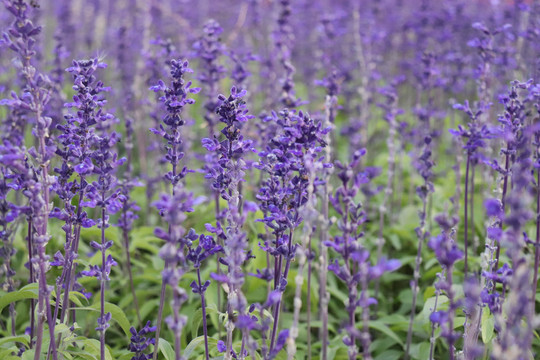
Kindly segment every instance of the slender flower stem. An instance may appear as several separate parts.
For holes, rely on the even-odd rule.
[[[505,156],[505,170],[503,182],[503,188],[502,192],[501,201],[502,213],[505,214],[506,196],[508,188],[508,177],[509,163],[510,159],[507,153]],[[499,269],[498,268],[500,253],[500,243],[498,240],[496,246],[497,248],[495,258],[495,270]],[[502,229],[503,223],[502,221],[499,221],[499,228]],[[538,219],[537,222],[538,224]]]
[[[412,293],[412,298],[411,311],[408,328],[405,354],[404,358],[405,360],[409,359],[410,354],[409,353],[412,340],[413,330],[413,324],[415,317],[416,311],[416,307],[418,291],[418,284],[420,277],[420,269],[422,249],[425,236],[425,214],[421,221],[419,233],[420,238],[418,239],[417,256],[416,254],[415,267],[413,276]],[[427,213],[426,212],[427,204],[427,196],[423,200],[423,214]]]
[[[472,167],[470,177],[470,203],[471,229],[471,237],[473,248],[473,252],[475,255],[478,244],[477,245],[478,240],[476,238],[475,226],[474,217],[474,203],[475,185],[474,180],[475,178],[476,166],[473,165],[475,164],[471,164]]]
[[[431,328],[430,343],[430,351],[429,360],[433,360],[433,357],[434,349],[436,341],[435,337],[436,323],[432,322]],[[441,293],[440,289],[437,288],[435,292],[435,299],[432,311],[432,313],[436,311],[440,294]],[[440,276],[444,276],[444,268],[442,274],[437,274]]]
[[[219,197],[219,193],[216,191],[214,191],[214,197],[215,209],[216,219],[219,219],[220,211]],[[222,291],[221,286],[217,286],[216,288],[217,294],[217,305],[218,311],[221,311],[222,307],[222,301],[221,299],[222,295]],[[222,323],[219,320],[218,325],[218,338],[221,338],[221,336],[223,329]],[[220,276],[222,274],[222,270],[219,261],[217,261],[217,272]],[[223,247],[224,246],[223,239],[219,238],[219,245]]]
[[[156,334],[156,344],[154,348],[153,356],[153,360],[157,360],[158,347],[158,343],[160,332],[161,326],[162,324],[163,312],[165,297],[166,284],[164,283],[163,283],[161,288],[160,295],[160,302],[158,310]],[[166,263],[165,265],[165,269],[169,268],[168,267]]]
[[[163,318],[163,314],[164,306],[166,291],[166,282],[162,281],[162,284],[160,294],[160,302],[158,310],[157,326],[156,330],[154,351],[153,354],[153,360],[157,360],[157,356],[159,347],[159,339]],[[172,163],[172,171],[173,177],[176,176],[176,164]],[[172,265],[166,260],[164,266],[164,272]],[[169,224],[168,231],[170,237],[173,230]],[[176,156],[176,145],[172,149],[174,156]],[[174,197],[175,193],[175,189],[172,185],[172,196]],[[176,134],[176,130],[173,130],[173,133]],[[178,348],[179,350],[179,343]]]
[[[370,318],[369,311],[369,306],[362,306],[362,331],[361,335],[363,351],[363,360],[371,360],[372,358],[371,353],[369,348],[371,343],[369,331],[369,322]],[[362,292],[362,296],[365,300],[368,296],[368,282],[367,275],[364,275],[361,280]],[[354,315],[353,318],[354,321]]]
[[[41,355],[42,340],[45,320],[46,317],[48,323],[50,339],[54,339],[54,335],[56,322],[53,318],[50,303],[50,294],[47,283],[46,274],[48,266],[45,249],[47,238],[47,231],[49,215],[50,188],[49,179],[48,161],[46,161],[47,148],[45,142],[45,138],[47,129],[42,128],[42,109],[40,104],[36,112],[37,130],[39,139],[39,143],[42,189],[44,202],[42,206],[40,215],[41,228],[37,227],[38,240],[44,241],[37,244],[38,256],[39,275],[38,280],[39,284],[38,303],[38,319],[36,341],[36,346],[34,359],[38,360]],[[57,354],[55,341],[51,341],[52,347],[51,352],[54,360],[57,360]]]
[[[80,236],[80,232],[81,228],[80,224],[75,224],[74,229],[74,239],[73,239],[69,249],[68,249],[66,258],[67,266],[64,266],[63,272],[65,271],[66,278],[65,282],[65,286],[64,295],[62,302],[62,310],[60,316],[60,323],[64,324],[70,321],[65,317],[69,307],[69,294],[73,287],[74,283],[73,279],[75,278],[75,270],[76,266],[75,262],[75,257],[78,252],[78,248]],[[83,188],[79,192],[79,196],[77,208],[77,218],[80,218],[82,211],[82,205],[81,207],[82,200],[85,194]],[[85,180],[82,177],[81,182]],[[59,338],[58,344],[60,340]]]
[[[311,244],[312,240],[312,236],[310,236],[308,246],[308,264],[307,287],[307,297],[306,301],[307,321],[307,360],[311,360],[311,288],[312,266],[312,257],[311,252],[312,247]]]
[[[33,221],[32,218],[28,218],[28,225],[27,244],[29,255],[29,270],[30,274],[29,283],[35,283],[33,268],[32,260],[33,254],[33,233],[32,229],[33,225]],[[32,348],[32,340],[34,336],[35,326],[35,299],[32,298],[30,302],[30,342],[29,347]]]
[[[206,305],[205,300],[204,291],[200,291],[201,304],[202,314],[203,327],[205,346],[205,352],[206,360],[209,360],[208,333],[207,328],[206,309]],[[199,289],[203,288],[202,287],[200,272],[200,268],[197,268],[197,277]]]
[[[533,309],[533,314],[535,309],[536,295],[538,284],[538,270],[540,263],[540,170],[537,170],[536,189],[537,192],[536,197],[536,230],[535,253],[534,271],[533,282],[533,286],[532,297],[531,301]]]
[[[468,272],[468,215],[468,211],[469,207],[468,203],[469,181],[469,176],[470,164],[471,160],[470,158],[470,154],[467,154],[466,170],[465,177],[464,203],[464,273],[467,274]]]
[[[105,248],[101,249],[102,257],[102,265],[100,281],[100,313],[101,319],[105,319],[105,287],[106,279],[105,275],[106,259],[106,253]],[[105,231],[106,211],[105,207],[101,207],[101,245],[104,247],[106,242],[105,235]],[[100,331],[100,351],[101,359],[105,359],[105,328]],[[102,197],[102,202],[105,203],[105,195],[103,192]],[[101,326],[105,327],[105,324],[101,324]]]
[[[280,292],[280,296],[275,306],[274,311],[274,321],[272,331],[270,346],[270,353],[274,348],[276,338],[280,315],[283,292]],[[286,261],[284,270],[281,276],[282,257],[280,257],[279,262],[279,268],[278,268],[280,275],[280,280],[278,284],[281,282],[281,279],[287,279],[290,267],[290,263],[292,258],[291,256],[293,240],[294,230],[290,228],[289,237],[289,252]]]
[[[132,268],[131,263],[131,258],[129,246],[129,232],[127,228],[123,228],[122,232],[123,232],[124,247],[126,252],[127,270],[130,283],[130,286],[136,312],[137,318],[139,323],[139,327],[142,327],[142,323],[138,301],[135,290]],[[127,212],[126,214],[127,209],[124,209],[123,215],[125,223],[127,220]],[[124,208],[128,207],[125,203]]]
[[[447,282],[450,284],[447,292],[449,308],[448,322],[449,332],[451,333],[453,332],[454,314],[455,310],[452,308],[455,306],[454,299],[454,293],[451,287],[452,285],[452,277],[453,267],[449,265],[447,273]],[[454,347],[453,343],[449,343],[449,360],[454,360],[455,358],[454,352]]]
[[[321,360],[327,360],[328,352],[328,311],[329,295],[327,291],[328,254],[328,250],[325,243],[328,239],[329,221],[329,185],[327,181],[323,186],[322,197],[321,201],[322,205],[321,213],[322,217],[320,233],[320,265],[319,273],[320,289],[320,314],[322,325],[320,332],[321,344]],[[326,141],[331,140],[327,134]],[[327,150],[327,156],[330,154]]]

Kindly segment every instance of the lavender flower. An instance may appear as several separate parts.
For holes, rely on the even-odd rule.
[[[295,255],[297,246],[293,239],[294,230],[302,223],[300,212],[307,200],[306,197],[308,182],[304,159],[305,154],[310,151],[320,153],[326,144],[322,137],[330,131],[329,127],[323,130],[321,123],[313,120],[307,113],[291,111],[286,109],[280,112],[280,118],[274,113],[273,118],[280,130],[270,141],[265,150],[259,153],[260,161],[254,166],[268,173],[269,178],[263,182],[257,197],[261,204],[260,207],[265,216],[262,220],[275,237],[271,242],[266,239],[260,247],[274,257],[274,291],[279,296],[274,308],[274,322],[271,339],[270,352],[274,349],[275,339],[277,332],[281,302],[281,296],[285,289],[291,262]]]
[[[439,279],[435,286],[438,291],[443,292],[447,295],[449,301],[448,310],[443,311],[434,309],[430,316],[431,322],[440,326],[442,331],[440,335],[446,339],[449,347],[449,353],[450,359],[455,359],[455,352],[454,345],[460,336],[454,332],[454,319],[456,310],[459,308],[460,302],[455,299],[454,289],[452,289],[453,281],[453,267],[456,262],[463,258],[463,252],[459,249],[454,241],[455,230],[445,224],[452,224],[443,217],[437,217],[442,231],[440,235],[433,237],[429,240],[428,245],[435,253],[436,258],[444,269],[444,275],[439,276]]]
[[[74,112],[65,116],[66,123],[57,125],[57,129],[62,133],[57,137],[59,144],[56,153],[62,160],[62,165],[54,170],[58,175],[58,181],[53,188],[63,203],[63,209],[55,208],[52,215],[66,222],[63,228],[66,235],[66,239],[62,273],[57,280],[57,296],[59,296],[60,288],[64,287],[63,304],[60,314],[60,322],[65,323],[69,300],[69,294],[76,286],[76,265],[75,261],[78,256],[81,228],[86,228],[94,226],[95,222],[89,218],[83,207],[93,207],[97,205],[86,195],[96,188],[88,183],[87,179],[96,169],[93,156],[100,139],[96,131],[97,124],[107,122],[113,117],[102,109],[106,102],[101,93],[109,91],[95,75],[96,70],[107,67],[95,57],[94,59],[74,61],[71,67],[65,70],[71,74],[74,82],[73,89],[78,92],[73,98],[73,102],[64,105],[73,108]],[[71,205],[75,195],[79,195],[77,205]],[[58,301],[55,307],[55,317],[59,313]],[[119,140],[114,134],[109,140],[114,142]],[[73,181],[73,175],[77,175]]]
[[[216,155],[212,156],[217,159],[217,164],[208,167],[208,172],[205,177],[212,180],[212,188],[229,204],[225,216],[228,225],[224,232],[217,229],[222,228],[218,217],[216,229],[207,223],[207,229],[217,235],[222,235],[225,255],[219,261],[228,268],[227,277],[219,279],[228,285],[228,300],[227,311],[229,319],[227,326],[227,354],[232,350],[232,339],[234,327],[240,325],[233,322],[233,310],[241,314],[245,314],[247,303],[241,289],[244,282],[244,275],[242,267],[249,258],[247,239],[246,234],[241,230],[246,218],[242,210],[242,197],[240,184],[244,181],[245,172],[248,168],[245,158],[252,150],[252,141],[244,139],[241,133],[241,126],[254,116],[248,114],[248,111],[242,97],[246,94],[246,90],[239,91],[233,86],[230,96],[219,95],[220,104],[216,112],[220,115],[219,121],[226,125],[221,131],[224,139],[220,141],[215,137],[211,139],[206,138],[202,140],[203,146],[209,151]],[[243,338],[247,336],[246,325],[243,329]],[[219,270],[216,278],[220,277]]]
[[[369,261],[369,251],[362,246],[361,241],[363,236],[362,225],[368,218],[360,203],[355,203],[354,199],[359,190],[360,185],[366,181],[366,174],[361,172],[353,174],[361,159],[366,154],[365,148],[355,152],[349,164],[343,164],[337,160],[336,165],[338,169],[337,175],[341,182],[341,186],[336,190],[335,194],[329,197],[330,202],[341,218],[337,224],[340,234],[324,244],[332,249],[340,255],[343,261],[334,260],[328,267],[339,279],[345,283],[349,291],[346,307],[349,317],[344,329],[347,333],[343,340],[344,344],[348,346],[349,359],[356,359],[358,352],[356,343],[357,339],[362,341],[364,359],[371,359],[370,347],[370,338],[368,325],[369,317],[368,307],[376,303],[376,299],[368,298],[368,282],[379,278],[386,272],[393,271],[402,266],[398,260],[387,260],[383,258],[375,265],[371,265]],[[356,328],[355,313],[358,308],[362,308],[363,319],[362,332]]]
[[[192,72],[187,61],[171,60],[171,83],[169,87],[161,80],[150,89],[163,94],[159,99],[165,108],[166,112],[158,129],[154,128],[150,129],[153,133],[161,136],[166,142],[165,148],[166,152],[164,159],[173,167],[164,177],[170,185],[173,198],[182,181],[188,172],[187,166],[179,169],[179,162],[184,156],[182,149],[183,139],[182,128],[185,124],[182,114],[183,109],[186,105],[193,104],[194,100],[187,96],[198,92],[199,88],[190,88],[191,82],[185,82],[184,75]],[[162,320],[165,295],[166,282],[164,277],[162,284],[158,314],[155,347],[153,358],[156,359]],[[182,321],[178,313],[181,304],[184,297],[183,293],[175,290],[174,295],[175,323],[173,327],[181,329]],[[169,272],[176,272],[174,268],[168,268],[174,264],[185,261],[172,256],[166,256],[164,275]],[[182,224],[175,219],[171,219],[169,232],[174,231],[174,227]],[[181,234],[168,234],[169,241],[178,242]],[[180,278],[181,272],[174,275]],[[176,351],[180,351],[178,342]],[[176,290],[176,284],[171,283]],[[174,242],[172,246],[178,246]],[[169,261],[174,261],[170,265]]]
[[[181,129],[186,124],[182,116],[183,107],[196,102],[187,95],[199,92],[199,88],[191,88],[191,82],[185,83],[184,74],[192,72],[187,61],[171,60],[171,85],[167,86],[161,79],[156,86],[151,87],[152,91],[164,93],[159,99],[167,111],[158,129],[150,129],[153,133],[162,136],[166,141],[166,154],[164,158],[173,168],[164,176],[171,186],[172,198],[163,194],[157,205],[169,226],[167,234],[159,229],[159,237],[166,241],[161,254],[165,262],[158,314],[157,326],[153,359],[156,360],[165,298],[165,288],[169,283],[173,288],[173,309],[174,315],[167,321],[169,326],[175,333],[175,350],[179,357],[180,351],[180,336],[185,320],[179,313],[181,305],[186,299],[185,291],[179,287],[178,282],[186,269],[186,261],[183,252],[184,242],[182,238],[184,230],[181,226],[184,220],[183,212],[193,211],[192,206],[194,202],[191,195],[182,190],[182,181],[189,171],[185,166],[179,171],[178,166],[184,155],[182,149],[183,139]],[[181,209],[173,208],[172,200],[186,202],[185,206]]]
[[[29,248],[35,246],[38,252],[34,255],[30,250],[30,266],[36,265],[38,271],[37,276],[39,285],[38,308],[39,317],[36,330],[36,340],[35,359],[37,360],[41,354],[44,326],[46,315],[49,328],[50,338],[54,337],[55,322],[52,317],[50,305],[50,292],[46,277],[48,258],[46,254],[46,247],[50,237],[47,230],[48,226],[50,195],[50,186],[53,181],[49,174],[49,163],[54,154],[54,146],[49,139],[49,130],[52,119],[44,115],[46,107],[51,95],[51,86],[49,78],[37,70],[33,65],[33,59],[36,54],[34,47],[36,41],[35,37],[41,32],[41,26],[35,26],[30,19],[29,6],[24,0],[5,0],[4,4],[6,8],[15,18],[8,32],[3,34],[3,42],[18,55],[18,59],[14,63],[19,71],[23,74],[24,82],[21,97],[12,90],[11,99],[0,100],[0,105],[5,105],[16,111],[31,112],[35,117],[33,133],[37,139],[37,151],[34,147],[28,152],[35,161],[33,178],[27,193],[33,197],[29,198],[32,211],[32,218],[29,222],[29,231],[30,235],[35,227],[35,236],[29,237],[30,244]],[[31,307],[31,336],[34,332],[34,308],[32,300]],[[54,360],[57,358],[56,345],[51,341],[51,349]]]
[[[144,352],[148,347],[150,345],[154,345],[156,339],[152,338],[148,338],[146,335],[152,332],[156,331],[156,327],[152,327],[149,320],[142,329],[138,331],[133,327],[129,328],[132,335],[130,341],[131,341],[127,349],[135,354],[130,360],[150,360],[153,356],[150,354],[145,354]]]
[[[208,125],[208,131],[210,135],[213,135],[217,122],[214,115],[218,104],[215,99],[218,93],[218,88],[219,82],[225,75],[225,68],[219,64],[219,58],[224,52],[225,48],[220,39],[223,29],[217,21],[210,20],[205,23],[203,31],[204,35],[193,44],[197,56],[201,61],[201,70],[197,78],[204,86],[204,90],[207,100],[204,105],[206,112],[204,117]]]

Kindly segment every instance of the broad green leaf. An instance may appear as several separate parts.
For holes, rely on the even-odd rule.
[[[493,338],[494,334],[494,317],[487,311],[483,311],[482,315],[481,326],[481,330],[482,340],[484,343],[488,343]]]
[[[10,292],[5,294],[0,297],[0,313],[8,304],[18,301],[28,299],[38,299],[38,283],[33,283],[27,285],[16,291]]]
[[[99,356],[95,356],[89,353],[84,350],[71,350],[67,352],[77,358],[75,359],[81,358],[87,360],[97,360]]]
[[[101,346],[99,341],[95,339],[87,339],[83,342],[86,350],[87,349],[89,350],[91,354],[95,354],[98,359],[100,358],[100,346]],[[113,360],[109,350],[106,346],[105,348],[105,359],[103,360]]]
[[[17,342],[22,343],[27,346],[28,346],[29,342],[29,336],[27,335],[23,335],[25,336],[13,336],[7,337],[0,339],[0,345],[1,345],[12,342]]]
[[[197,337],[199,328],[202,322],[202,309],[198,309],[191,320],[192,327],[191,328],[191,333],[193,338]],[[210,314],[219,313],[217,309],[215,304],[210,304],[210,305],[206,307],[206,312],[208,317]]]
[[[410,350],[410,354],[414,359],[423,360],[429,359],[430,347],[430,343],[428,342],[423,342],[423,343],[412,345]]]
[[[130,332],[129,330],[131,326],[130,323],[122,309],[116,305],[105,301],[105,310],[104,308],[105,313],[110,312],[112,316],[112,319],[116,321],[120,326],[126,335],[130,337]],[[98,312],[100,312],[100,303],[96,303],[88,307],[79,307],[75,310],[88,310]]]
[[[166,340],[160,337],[158,345],[159,350],[164,356],[166,360],[174,360],[175,358],[175,353],[173,348],[170,343]]]
[[[200,346],[204,347],[204,336],[200,336],[196,338],[195,338],[187,345],[182,354],[184,357],[189,359],[191,354]],[[208,338],[208,343],[210,348],[215,347],[217,344],[217,340],[212,338]]]
[[[403,352],[395,350],[389,350],[382,353],[375,357],[375,360],[397,360],[402,358],[403,356]]]
[[[372,321],[369,321],[369,327],[379,331],[383,333],[395,341],[402,346],[403,346],[403,340],[393,331],[385,324],[380,321],[376,320]]]

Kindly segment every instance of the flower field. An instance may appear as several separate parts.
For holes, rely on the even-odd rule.
[[[0,314],[0,357],[4,360],[311,359],[418,360],[459,359],[532,360],[540,356],[538,271],[540,266],[540,1],[314,0],[55,0],[3,0],[0,6]]]

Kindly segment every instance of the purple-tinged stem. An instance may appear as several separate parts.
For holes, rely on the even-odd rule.
[[[102,264],[100,280],[100,315],[103,322],[105,318],[104,308],[105,308],[105,270],[106,266],[105,235],[105,231],[106,211],[105,207],[102,207],[101,212],[101,245],[104,247],[101,249],[102,255]],[[105,359],[105,324],[100,324],[103,328],[100,332],[100,351],[101,359]],[[102,203],[105,203],[105,195],[103,192],[102,197]]]
[[[477,242],[475,234],[476,234],[475,230],[474,213],[474,203],[475,185],[474,181],[475,177],[475,170],[476,168],[473,163],[471,171],[470,188],[470,203],[469,208],[470,206],[471,222],[471,228],[472,232],[471,236],[473,244],[473,253],[476,253],[477,246]]]
[[[159,337],[162,324],[163,312],[165,297],[166,283],[162,281],[162,285],[160,293],[160,302],[158,310],[157,322],[156,329],[156,343],[154,348],[153,359],[154,360],[158,359],[157,358]],[[166,269],[169,267],[168,262],[166,262],[164,268]],[[174,347],[179,349],[179,343],[178,345]]]
[[[435,338],[436,323],[432,322],[431,326],[430,345],[430,351],[429,360],[433,360],[433,356],[436,339]],[[435,294],[435,299],[432,311],[432,313],[436,311],[440,294],[441,291],[437,288]]]
[[[306,306],[307,316],[307,360],[311,360],[311,285],[312,269],[312,265],[311,246],[312,238],[310,235],[308,246],[308,263],[307,286],[307,297],[306,302],[307,302]]]
[[[131,258],[129,246],[129,232],[127,228],[123,228],[122,233],[123,231],[124,247],[126,252],[127,270],[130,283],[130,286],[136,312],[139,324],[139,327],[142,327],[142,322],[140,314],[140,310],[134,284],[132,268],[131,263]],[[122,217],[123,215],[125,224],[127,220],[127,203],[124,207],[124,211]]]
[[[404,359],[406,360],[409,359],[409,355],[410,347],[412,341],[413,329],[413,323],[415,318],[417,298],[418,292],[418,284],[420,277],[420,266],[422,258],[421,257],[422,249],[425,236],[425,217],[427,205],[427,197],[424,197],[423,202],[422,218],[421,218],[418,243],[417,252],[415,263],[415,267],[413,276],[412,293],[412,299],[411,310],[408,329],[406,347]]]
[[[285,268],[282,275],[281,273],[282,261],[282,257],[279,258],[278,275],[279,280],[277,282],[279,285],[281,278],[287,279],[290,267],[292,246],[293,240],[293,233],[294,235],[293,229],[290,229],[289,238],[289,255],[286,260]],[[279,314],[280,316],[282,297],[283,293],[281,291],[280,297],[275,306],[274,311],[274,321],[272,331],[270,347],[270,353],[274,348],[275,341],[276,339],[277,331],[279,323]]]
[[[327,360],[328,336],[328,307],[329,297],[327,293],[327,282],[328,260],[328,252],[325,243],[328,239],[328,232],[329,210],[328,204],[329,200],[328,195],[328,186],[326,183],[323,188],[322,203],[322,208],[323,226],[321,226],[320,235],[320,294],[320,309],[322,325],[320,333],[321,342],[321,360]]]
[[[80,238],[81,224],[75,224],[74,231],[74,238],[71,244],[71,248],[67,252],[66,260],[67,264],[67,269],[65,265],[66,277],[64,295],[62,303],[62,309],[60,317],[60,323],[64,324],[68,322],[69,316],[67,320],[66,315],[68,311],[69,298],[69,294],[73,287],[74,283],[75,274],[74,257],[78,252],[78,247]],[[81,203],[84,196],[84,189],[79,190],[79,196],[77,208],[77,218],[81,218],[80,217],[82,213],[82,208]],[[84,181],[81,176],[81,184],[83,180]],[[65,318],[67,322],[64,322]],[[58,344],[60,340],[59,338]]]
[[[37,329],[36,346],[34,359],[38,360],[41,354],[42,340],[44,328],[45,316],[47,320],[52,347],[51,352],[54,360],[57,360],[56,342],[53,342],[56,322],[53,318],[50,303],[50,294],[48,290],[46,275],[48,264],[46,259],[45,244],[39,242],[37,247],[38,253],[39,274],[38,313],[39,317]],[[43,198],[44,202],[42,212],[40,221],[42,222],[40,229],[36,229],[41,236],[46,238],[49,214],[49,206],[50,198],[48,176],[48,163],[44,160],[47,152],[44,130],[38,125],[37,131],[39,135],[39,146],[41,157],[41,173],[43,184]],[[36,120],[38,124],[41,122],[42,110],[39,108],[36,113]]]
[[[449,285],[449,289],[447,292],[449,308],[448,323],[449,330],[452,335],[453,331],[454,315],[454,311],[451,307],[455,306],[454,301],[454,293],[451,287],[452,285],[452,274],[453,268],[449,265],[447,273],[447,281]],[[454,343],[450,341],[449,346],[449,360],[455,360],[454,347]]]
[[[538,284],[538,270],[540,262],[540,170],[537,170],[537,180],[536,209],[536,230],[535,253],[535,257],[534,270],[533,283],[532,302],[533,312],[534,314],[536,295]]]
[[[29,267],[30,275],[29,282],[31,283],[35,282],[33,270],[32,258],[33,256],[33,230],[32,232],[33,223],[32,218],[28,218],[28,227],[27,244],[29,255]],[[30,315],[30,342],[29,347],[32,348],[32,340],[34,336],[35,324],[35,299],[31,299],[30,304],[31,304]]]
[[[369,348],[371,343],[369,332],[369,322],[370,318],[369,311],[369,306],[362,306],[362,318],[363,322],[361,340],[362,338],[363,356],[363,360],[371,360],[372,358]],[[362,297],[368,297],[368,281],[366,273],[362,278],[361,282],[362,284]],[[352,315],[353,321],[352,325],[354,325],[354,312]],[[353,341],[353,338],[350,339]]]
[[[470,154],[467,154],[467,158],[465,178],[464,204],[464,273],[467,274],[468,272],[468,210],[469,208],[468,203],[469,181],[470,159]]]
[[[152,358],[153,360],[157,360],[157,356],[159,347],[159,339],[163,318],[164,303],[165,299],[166,289],[166,282],[162,281],[162,284],[160,294],[160,302],[158,310],[158,316],[157,320],[154,350]],[[172,176],[175,177],[177,173],[177,164],[172,162]],[[165,261],[164,270],[168,269],[171,264],[169,264],[169,261]],[[172,147],[174,156],[176,159],[176,146]],[[172,186],[172,195],[174,198],[175,192],[175,188],[176,187]],[[170,238],[172,229],[169,224],[168,232]],[[173,129],[173,137],[175,137],[178,129]],[[179,355],[180,344],[179,343],[175,350],[177,350]],[[176,342],[176,335],[175,337],[175,344]]]
[[[201,303],[202,311],[203,331],[204,335],[205,347],[205,354],[206,360],[209,360],[208,334],[207,328],[206,311],[206,305],[205,300],[204,291],[200,291]],[[199,289],[202,289],[201,279],[200,272],[200,268],[197,268],[197,273],[198,283]]]
[[[505,170],[503,182],[503,187],[501,199],[502,209],[502,213],[504,214],[505,213],[505,209],[506,195],[508,187],[508,175],[509,163],[510,159],[507,153],[505,156]],[[497,247],[495,258],[495,270],[499,269],[498,268],[500,253],[500,244],[498,240],[496,245]],[[502,221],[499,221],[499,228],[503,229],[502,228],[503,224]],[[537,222],[538,224],[538,219]]]
[[[215,209],[216,219],[219,219],[220,210],[219,199],[219,193],[215,191],[214,192]],[[218,311],[221,311],[222,307],[222,303],[221,299],[222,293],[221,286],[217,286],[217,305]],[[218,325],[218,338],[221,338],[222,331],[223,331],[221,322],[219,320]],[[217,273],[221,275],[222,274],[222,270],[219,261],[217,261]],[[220,244],[218,244],[224,248],[223,239],[220,238],[219,240]]]

